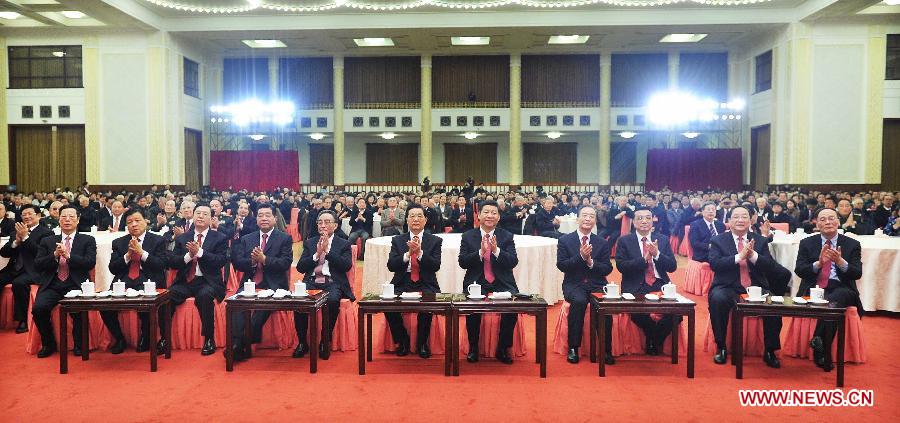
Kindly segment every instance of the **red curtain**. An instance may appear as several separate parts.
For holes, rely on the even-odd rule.
[[[738,190],[742,188],[742,149],[693,149],[685,150],[663,149],[653,149],[648,151],[645,187],[650,190],[659,190],[667,185],[672,191],[693,190],[700,190],[708,187],[726,190]]]
[[[235,189],[241,189],[245,188],[251,191],[269,191],[277,187],[285,187],[293,189],[299,189],[299,175],[298,156],[296,151],[211,151],[210,156],[210,186],[215,189],[224,189],[231,186]]]

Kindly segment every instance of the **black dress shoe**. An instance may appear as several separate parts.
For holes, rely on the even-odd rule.
[[[466,357],[467,362],[472,363],[478,362],[479,361],[479,357],[478,350],[477,346],[472,346],[470,345],[469,351]]]
[[[568,350],[567,357],[567,361],[572,364],[576,364],[578,363],[580,359],[579,355],[578,350],[577,348],[571,348],[569,349]]]
[[[236,344],[232,346],[232,354],[233,360],[239,362],[246,361],[248,358],[245,349],[239,345]]]
[[[407,339],[406,341],[401,341],[395,352],[397,356],[403,357],[404,356],[408,355],[410,352],[410,347],[409,342]]]
[[[157,343],[157,353],[159,354],[163,354],[167,352],[170,347],[169,343],[168,341],[164,339],[160,339]],[[213,353],[215,350],[215,346],[213,343],[212,348],[213,346]],[[149,351],[149,346],[148,349]]]
[[[652,341],[647,343],[647,347],[646,354],[652,356],[658,356],[660,353],[658,348],[655,343],[654,344]]]
[[[727,361],[727,353],[726,349],[722,348],[717,350],[717,352],[714,356],[714,363],[719,364],[725,364]]]
[[[417,352],[419,357],[425,359],[429,359],[432,355],[432,354],[428,345],[422,345],[417,348]]]
[[[52,355],[57,351],[57,347],[54,345],[50,345],[52,346],[42,346],[42,347],[37,354],[38,359],[39,358],[44,358],[48,357]]]
[[[329,348],[326,348],[326,344],[324,342],[320,342],[319,347],[319,358],[324,359],[322,360],[327,360],[330,358],[330,354],[331,352]]]
[[[217,348],[216,344],[212,338],[207,338],[204,342],[203,347],[201,351],[201,355],[206,356],[214,354]]]
[[[28,330],[27,321],[20,321],[17,326],[15,332],[15,333],[19,334],[28,332]]]
[[[72,352],[74,356],[80,356],[82,355],[82,351],[80,345],[80,343],[76,343],[74,347],[73,348]]]
[[[299,343],[298,345],[293,352],[292,355],[293,358],[300,358],[304,357],[309,350],[309,347],[304,343]]]
[[[606,353],[605,356],[604,363],[607,365],[615,365],[616,361],[615,357],[610,353]]]
[[[809,344],[813,351],[814,362],[817,367],[824,368],[825,362],[825,356],[824,343],[821,337],[816,336],[811,339]]]
[[[136,352],[140,353],[145,352],[149,350],[149,339],[143,336],[141,336],[138,340],[136,347]]]
[[[780,368],[780,361],[773,351],[766,351],[763,356],[763,360],[767,366],[776,369]]]
[[[828,372],[832,371],[834,367],[833,363],[829,361],[825,361],[822,366],[820,366],[823,370],[824,372]]]
[[[505,348],[498,348],[495,354],[496,357],[499,362],[506,364],[512,364],[513,360],[511,356]]]
[[[126,343],[124,338],[115,341],[113,345],[110,350],[111,354],[119,354],[123,353],[126,347]]]

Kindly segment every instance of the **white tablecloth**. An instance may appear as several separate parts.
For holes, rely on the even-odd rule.
[[[861,243],[862,249],[863,276],[857,283],[864,309],[868,311],[881,310],[900,312],[900,237],[853,236]],[[792,272],[795,268],[800,240],[808,235],[791,235],[782,238],[780,237],[769,244],[771,253],[778,262]],[[791,291],[792,295],[796,295],[801,280],[793,274]]]
[[[539,293],[551,304],[563,299],[561,286],[563,275],[556,267],[557,239],[519,235],[515,235],[514,239],[519,262],[513,272],[520,292],[527,293]],[[367,240],[362,289],[363,294],[370,293],[381,293],[381,284],[391,281],[393,274],[386,268],[390,249],[391,236]],[[441,261],[442,265],[437,277],[442,292],[455,293],[463,292],[462,280],[465,272],[458,264],[458,258],[462,234],[438,234],[443,239]]]
[[[7,258],[0,256],[0,270],[4,269],[8,263],[9,262],[9,258]],[[0,238],[0,249],[1,247],[6,245],[6,244],[10,239],[10,237],[4,237]]]
[[[373,233],[369,235],[373,238],[382,237],[381,224],[381,218],[378,214],[373,217]],[[349,235],[351,230],[350,227],[350,219],[351,218],[347,217],[342,219],[341,229],[345,234]]]
[[[560,224],[558,231],[564,234],[573,232],[577,230],[578,226],[577,217],[571,216],[564,216],[559,218]],[[597,234],[597,226],[595,225],[592,230],[592,233]]]

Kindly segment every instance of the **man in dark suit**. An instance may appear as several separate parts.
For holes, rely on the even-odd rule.
[[[825,288],[825,299],[839,307],[856,306],[859,313],[863,311],[856,282],[862,275],[861,248],[860,243],[855,239],[838,234],[839,219],[836,210],[828,208],[818,209],[813,218],[821,235],[807,237],[800,242],[796,264],[795,272],[802,280],[797,295],[809,295],[811,287]],[[825,351],[830,348],[836,331],[836,322],[824,322],[820,320],[817,324],[810,345],[813,349],[815,364],[827,372],[833,368],[832,362],[826,360]]]
[[[513,273],[513,269],[518,263],[513,234],[497,227],[499,220],[499,207],[495,201],[485,201],[481,206],[479,214],[480,227],[469,230],[463,234],[458,259],[460,267],[466,270],[463,281],[464,290],[471,284],[481,285],[483,293],[508,291],[513,294],[519,293]],[[501,317],[496,358],[506,364],[511,364],[513,360],[507,349],[512,346],[513,332],[517,319],[517,313],[503,313]],[[467,361],[477,363],[481,321],[481,314],[466,315],[466,326],[469,342],[469,350]]]
[[[633,218],[633,209],[627,204],[627,198],[623,196],[616,197],[616,203],[612,206],[607,214],[606,235],[609,245],[614,245],[616,241],[621,234],[624,216],[625,217]]]
[[[114,280],[124,282],[127,288],[142,290],[144,282],[151,281],[155,283],[157,288],[166,288],[166,272],[168,265],[168,257],[165,240],[160,236],[147,231],[147,222],[140,210],[130,209],[120,215],[127,226],[128,234],[116,239],[112,243],[112,252],[109,264],[109,270],[114,276]],[[118,311],[102,311],[101,316],[106,326],[112,334],[115,341],[110,351],[114,354],[120,354],[125,350],[126,344],[118,318]],[[149,313],[139,313],[141,328],[136,351],[141,352],[149,351]],[[164,340],[160,339],[162,344],[160,350],[164,350],[167,346]]]
[[[716,210],[715,219],[716,220],[721,223],[724,228],[725,223],[730,222],[731,213],[735,205],[733,200],[729,198],[725,198],[720,202],[721,208]],[[705,208],[705,203],[702,207]],[[704,214],[704,220],[706,217]],[[691,230],[693,231],[693,227]]]
[[[292,240],[286,233],[274,229],[275,221],[275,207],[271,204],[260,204],[257,209],[256,221],[259,231],[244,236],[232,246],[232,262],[237,271],[243,272],[245,280],[252,280],[258,289],[282,289],[289,290],[288,272],[293,261]],[[242,361],[246,359],[249,346],[243,336],[245,321],[242,313],[235,313],[234,318],[234,337],[233,356],[235,360]],[[251,343],[261,343],[261,330],[272,312],[265,310],[253,311],[251,319],[252,337]]]
[[[622,275],[622,292],[643,295],[661,290],[662,286],[670,282],[669,273],[676,271],[677,264],[673,253],[668,243],[668,236],[653,231],[653,213],[647,209],[639,209],[634,212],[634,224],[635,232],[619,237],[616,252],[616,267]],[[664,315],[658,320],[654,319],[648,314],[631,314],[631,320],[643,330],[646,340],[646,354],[651,355],[658,355],[665,339],[671,333],[673,326],[673,315]]]
[[[784,295],[791,273],[775,261],[769,253],[767,238],[750,231],[751,221],[749,209],[740,205],[732,211],[730,231],[712,238],[709,253],[709,263],[714,275],[709,294],[709,303],[710,319],[717,347],[714,359],[715,364],[725,364],[727,360],[726,341],[727,326],[731,310],[736,303],[736,297],[745,292],[750,285],[761,287],[763,292],[773,295]],[[780,349],[779,333],[782,325],[781,316],[771,316],[763,318],[765,352],[762,358],[768,367],[779,368],[780,362],[774,351]]]
[[[99,225],[99,219],[97,210],[90,206],[90,202],[89,197],[83,196],[79,198],[79,217],[78,232],[90,232],[93,226]]]
[[[78,210],[72,206],[65,206],[60,209],[60,221],[61,235],[45,236],[41,241],[39,251],[35,259],[35,268],[42,273],[40,288],[32,308],[33,319],[40,333],[42,346],[37,355],[38,358],[47,358],[58,350],[51,322],[51,312],[61,299],[71,290],[79,290],[82,282],[89,280],[89,273],[96,265],[96,242],[93,236],[77,233],[79,219]],[[81,355],[81,344],[82,323],[78,314],[73,314],[72,336],[74,343],[73,353],[77,356]]]
[[[15,333],[23,333],[28,331],[27,320],[27,312],[30,299],[30,285],[42,283],[40,273],[35,266],[35,260],[41,242],[44,237],[53,235],[52,231],[39,223],[39,212],[37,206],[28,206],[21,212],[22,222],[15,224],[15,234],[0,250],[0,256],[10,258],[9,264],[0,272],[0,290],[7,284],[11,284],[14,298],[14,320],[19,321]]]
[[[545,197],[541,202],[542,207],[537,210],[535,221],[535,228],[540,236],[552,238],[559,238],[562,234],[558,231],[559,223],[558,216],[563,215],[558,208],[554,206],[554,199],[551,197]]]
[[[453,228],[452,233],[463,233],[472,228],[473,226],[474,216],[472,208],[467,206],[467,202],[465,197],[459,197],[457,200],[457,204],[450,214],[450,223]]]
[[[223,234],[228,239],[233,239],[234,233],[234,225],[231,217],[224,213],[222,205],[219,200],[214,199],[209,201],[212,215],[210,224],[210,228]]]
[[[176,238],[185,233],[193,231],[193,214],[196,204],[189,200],[184,200],[181,204],[179,210],[179,216],[171,230],[164,233],[163,236],[167,242],[171,242]]]
[[[351,245],[348,241],[336,236],[335,231],[339,225],[336,214],[330,210],[321,210],[318,214],[317,226],[320,234],[304,241],[303,252],[296,266],[298,272],[303,273],[307,288],[321,290],[327,293],[328,320],[323,318],[322,334],[333,330],[339,313],[341,299],[346,298],[355,301],[347,276],[352,266],[352,254]],[[303,357],[309,349],[307,344],[308,314],[294,312],[294,320],[298,338],[298,345],[293,353],[294,358]],[[324,335],[319,345],[319,356],[326,361],[330,356],[330,348],[324,343]]]
[[[592,206],[583,206],[578,213],[578,229],[571,233],[563,235],[558,239],[556,267],[565,274],[562,286],[565,300],[570,304],[568,319],[568,348],[567,361],[573,364],[578,363],[580,358],[578,350],[581,346],[585,311],[588,305],[591,293],[602,291],[607,282],[606,277],[612,270],[609,244],[601,237],[592,233],[596,220],[596,209]],[[610,365],[615,363],[611,347],[612,316],[606,315],[605,345],[606,357],[605,362]]]
[[[701,212],[703,218],[694,220],[690,225],[689,238],[690,244],[693,252],[692,259],[699,262],[708,262],[710,240],[714,237],[726,231],[725,225],[716,218],[716,205],[712,202],[707,202],[702,205]],[[730,218],[730,210],[728,213]]]
[[[425,231],[427,220],[422,205],[412,204],[407,207],[406,217],[409,233],[394,236],[391,241],[391,248],[387,264],[388,269],[395,274],[391,282],[395,287],[395,293],[412,292],[420,292],[441,293],[435,273],[440,269],[442,239]],[[394,341],[398,345],[396,352],[398,356],[406,356],[410,351],[410,337],[403,323],[400,313],[385,313]],[[428,343],[432,319],[432,313],[418,313],[416,352],[422,358],[430,358],[431,352]]]
[[[191,230],[176,237],[173,251],[169,258],[169,267],[177,270],[176,278],[169,289],[174,306],[183,304],[187,298],[193,297],[201,318],[202,334],[205,338],[201,355],[212,355],[216,349],[214,338],[214,300],[221,302],[225,295],[225,285],[223,280],[222,269],[228,262],[226,237],[218,232],[210,230],[211,210],[208,206],[197,206],[193,208]],[[171,307],[173,314],[176,307]]]
[[[113,202],[109,215],[102,216],[97,230],[103,231],[118,232],[124,232],[126,229],[126,218],[124,214],[126,210],[123,205],[122,202],[117,200]]]
[[[348,240],[352,246],[358,238],[362,240],[361,247],[358,256],[360,260],[364,259],[364,255],[366,242],[370,237],[373,232],[373,218],[374,212],[373,208],[367,205],[365,198],[357,198],[356,205],[350,212],[350,232],[348,235]]]

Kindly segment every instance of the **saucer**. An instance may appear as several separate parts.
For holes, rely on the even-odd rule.
[[[487,296],[483,295],[474,296],[472,295],[468,295],[467,298],[472,299],[483,299]]]
[[[140,295],[147,296],[154,296],[158,295],[158,291],[157,293],[155,290],[150,293],[147,293],[143,291],[139,291],[140,293]]]
[[[764,302],[766,299],[765,295],[760,297],[755,298],[751,297],[747,297],[746,300],[746,301],[751,302]]]
[[[609,300],[615,300],[624,298],[621,296],[623,295],[614,296],[606,295],[605,294],[604,299]]]
[[[308,297],[309,295],[308,291],[303,293],[291,293],[290,296],[295,298],[299,298]]]
[[[134,292],[136,293],[126,293],[126,297],[132,298],[137,297],[141,294],[138,292]]]
[[[249,293],[245,291],[242,291],[239,295],[243,297],[255,297],[257,296],[256,292]]]
[[[667,300],[676,300],[678,299],[678,295],[668,296],[662,295],[664,296],[660,296],[660,299]]]
[[[831,301],[829,301],[825,299],[810,299],[809,298],[808,303],[814,304],[818,304],[822,305],[827,304]]]

